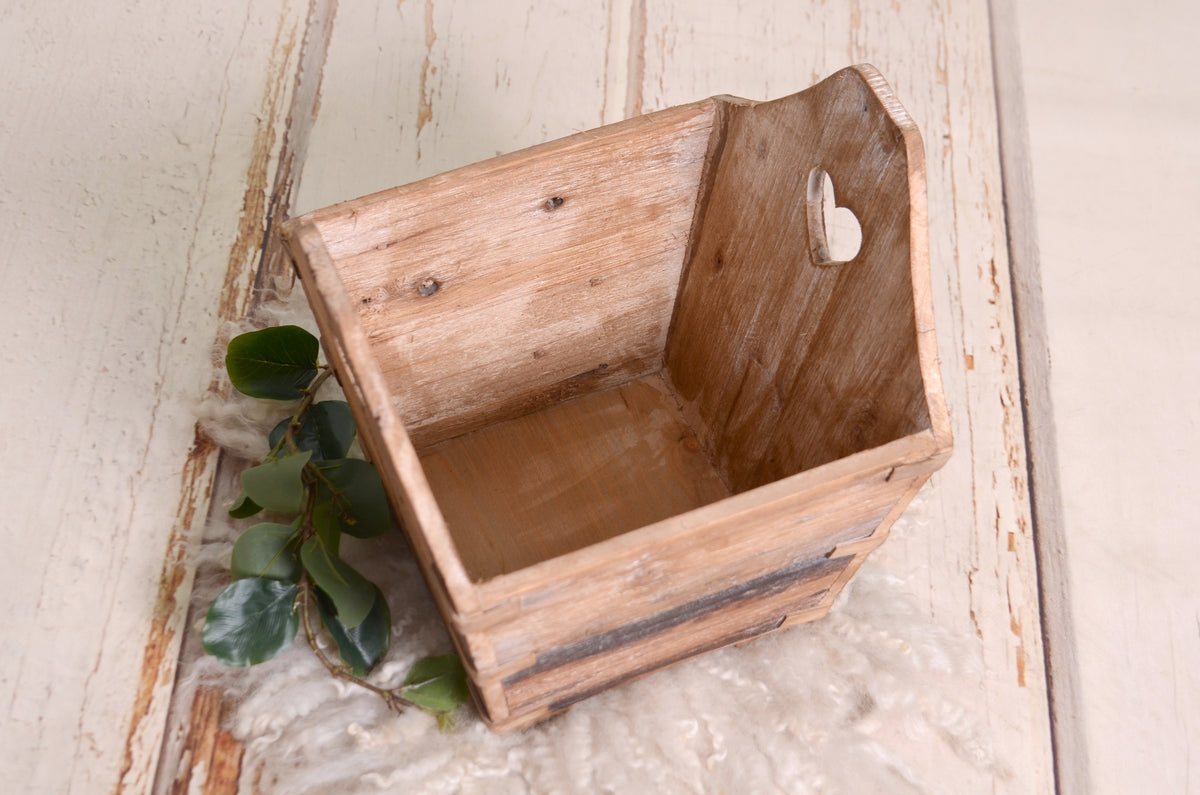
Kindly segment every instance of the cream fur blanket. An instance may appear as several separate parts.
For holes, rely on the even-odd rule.
[[[974,707],[949,699],[948,681],[981,675],[964,666],[966,639],[952,638],[922,612],[903,581],[883,574],[876,560],[869,560],[825,619],[764,638],[742,647],[720,650],[607,692],[523,733],[494,736],[468,707],[459,717],[456,730],[442,733],[433,719],[417,711],[391,714],[375,695],[333,680],[301,640],[274,660],[251,669],[226,669],[207,657],[186,664],[180,687],[216,683],[236,699],[230,732],[247,746],[247,767],[254,769],[261,790],[280,793],[846,793],[957,792],[946,764],[988,769],[1002,778],[1003,763],[993,758]],[[451,651],[450,641],[402,538],[368,542],[344,541],[344,555],[385,590],[394,620],[392,652],[371,678],[395,684],[418,657]],[[237,396],[227,401],[210,400],[200,407],[204,427],[221,445],[252,460],[265,452],[265,431],[283,412]],[[228,551],[240,528],[219,521],[210,527],[197,564],[196,604],[206,606],[228,579]],[[315,327],[301,298],[266,305],[265,321]],[[892,545],[910,531],[933,532],[920,497],[893,529]],[[390,554],[374,554],[384,544]]]

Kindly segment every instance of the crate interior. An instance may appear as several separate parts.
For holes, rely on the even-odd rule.
[[[687,424],[662,373],[656,373],[560,403],[470,432],[419,451],[421,462],[469,575],[478,580],[515,570],[726,497],[731,493]]]
[[[838,204],[851,208],[863,226],[862,247],[852,262],[824,268],[810,259],[806,222],[815,142],[794,135],[794,108],[769,103],[729,118],[722,158],[701,180],[712,122],[711,110],[597,139],[598,143],[524,159],[496,176],[504,183],[493,190],[473,179],[446,183],[386,211],[389,227],[362,214],[353,222],[384,229],[370,248],[331,250],[442,512],[469,577],[482,582],[930,427],[917,353],[909,254],[906,170],[902,155],[888,158],[885,171],[857,176],[853,166],[822,162],[838,185]],[[598,159],[603,170],[583,168]]]

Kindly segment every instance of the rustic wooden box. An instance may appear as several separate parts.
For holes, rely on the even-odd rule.
[[[952,447],[938,369],[929,287],[924,158],[918,130],[874,69],[862,66],[843,70],[809,90],[769,103],[715,97],[558,140],[293,219],[282,230],[359,426],[470,675],[482,716],[497,730],[524,726],[618,683],[705,651],[820,616]],[[820,189],[825,172],[863,227],[861,250],[849,263],[826,263]]]

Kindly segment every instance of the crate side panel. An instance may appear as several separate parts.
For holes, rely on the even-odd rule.
[[[735,491],[745,490],[930,427],[917,349],[910,267],[908,174],[904,136],[873,91],[856,72],[846,71],[807,91],[775,102],[729,108],[726,139],[679,296],[667,349],[667,368],[695,427]],[[863,242],[859,254],[847,264],[816,265],[809,233],[809,181],[814,169],[822,169],[832,177],[839,205],[851,208],[863,226]]]
[[[678,109],[639,124],[598,131],[558,147],[544,147],[523,157],[502,158],[491,168],[475,168],[346,212],[363,216],[365,248],[344,239],[334,260],[407,428],[418,448],[539,407],[546,402],[659,370],[712,125],[710,105]],[[354,223],[340,216],[340,226]]]
[[[387,394],[356,320],[318,230],[311,224],[296,221],[284,230],[284,242],[299,274],[322,335],[324,347],[353,412],[362,444],[377,468],[390,501],[443,616],[476,613],[479,608],[476,591],[467,578],[445,523],[405,429],[387,403]]]

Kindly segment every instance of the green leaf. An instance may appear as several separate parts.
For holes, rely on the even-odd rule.
[[[446,713],[455,711],[468,700],[469,696],[466,673],[458,656],[453,653],[443,656],[426,658],[419,661],[411,668],[400,691],[404,698],[429,711]]]
[[[208,612],[202,635],[204,650],[226,665],[241,667],[261,663],[274,657],[293,642],[299,623],[299,616],[293,609],[298,585],[268,579],[248,578],[236,580],[216,597]]]
[[[301,560],[313,581],[332,601],[339,619],[345,628],[354,628],[363,622],[373,606],[377,588],[349,565],[327,550],[319,538],[314,536],[306,541],[301,548]]]
[[[267,510],[282,512],[299,512],[303,506],[305,491],[301,475],[302,470],[312,455],[309,450],[299,454],[287,456],[243,471],[241,477],[243,490],[250,499]]]
[[[323,481],[318,485],[317,503],[332,501],[334,519],[342,532],[360,538],[372,538],[386,533],[391,527],[391,513],[381,479],[373,464],[359,459],[345,459],[338,461],[332,461],[320,468],[339,493],[334,496]]]
[[[330,555],[336,557],[340,554],[340,547],[341,531],[337,523],[332,520],[332,507],[330,503],[318,503],[312,511],[312,522],[317,538]]]
[[[391,617],[386,599],[376,586],[375,591],[375,601],[365,619],[357,627],[347,628],[342,624],[329,597],[317,589],[317,605],[322,621],[337,645],[341,659],[350,667],[356,676],[365,676],[384,658],[390,645]]]
[[[257,504],[247,496],[244,490],[231,506],[228,511],[229,516],[233,518],[247,518],[256,514],[262,510],[262,507]]]
[[[356,426],[349,405],[343,401],[322,401],[311,406],[302,416],[300,426],[292,435],[299,449],[312,451],[314,463],[345,458],[356,436]],[[276,449],[283,438],[291,421],[290,417],[280,422],[269,434],[270,449]]]
[[[230,379],[237,390],[252,397],[279,400],[299,399],[318,372],[319,341],[311,334],[298,326],[278,326],[242,334],[229,342],[225,362]]]
[[[298,534],[296,529],[288,525],[269,523],[261,523],[248,528],[238,539],[233,548],[231,564],[232,575],[236,578],[256,577],[293,582],[298,581],[301,571],[297,553],[297,546],[294,542]]]

